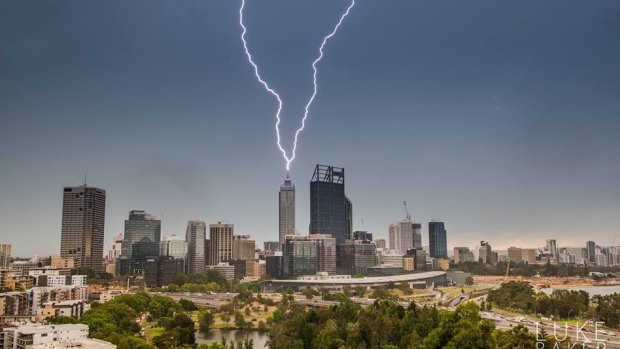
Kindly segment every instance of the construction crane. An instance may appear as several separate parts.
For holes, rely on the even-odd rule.
[[[407,206],[407,202],[405,201],[403,201],[403,203],[405,214],[406,220],[411,221],[411,216]]]

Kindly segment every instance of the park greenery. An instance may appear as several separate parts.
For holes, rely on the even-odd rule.
[[[520,281],[510,281],[501,285],[498,289],[489,291],[486,307],[494,305],[502,308],[514,310],[528,314],[538,314],[558,320],[565,319],[586,318],[604,322],[607,326],[619,328],[620,324],[620,294],[616,293],[611,295],[590,297],[586,291],[580,290],[555,289],[549,296],[541,291],[537,293],[529,283]]]
[[[478,306],[472,302],[458,306],[455,311],[441,310],[434,307],[420,307],[411,302],[406,308],[391,300],[379,300],[370,306],[362,307],[350,301],[346,301],[332,307],[314,308],[308,309],[291,303],[287,306],[280,304],[270,320],[270,349],[420,349],[459,348],[535,348],[531,344],[536,342],[536,334],[530,332],[526,327],[518,326],[509,331],[498,331],[492,322],[481,318]],[[554,342],[546,334],[542,334],[542,341],[550,344]],[[567,343],[557,346],[565,347]]]
[[[236,294],[231,302],[214,309],[199,309],[193,302],[183,299],[176,301],[166,295],[141,293],[120,295],[105,303],[94,303],[80,320],[61,316],[49,320],[55,323],[83,323],[88,325],[91,337],[113,342],[120,349],[252,349],[252,340],[235,343],[224,342],[205,344],[196,344],[196,331],[205,333],[214,328],[228,328],[269,331],[269,348],[274,349],[369,349],[510,348],[534,348],[541,337],[550,349],[556,345],[543,329],[537,335],[522,325],[516,325],[509,330],[497,330],[494,323],[481,317],[480,306],[472,302],[463,303],[454,310],[444,310],[431,306],[419,306],[412,302],[404,305],[402,296],[414,293],[410,287],[390,285],[369,291],[349,287],[335,294],[326,289],[305,288],[300,292],[307,298],[334,301],[334,305],[325,307],[305,307],[293,302],[294,293],[290,288],[281,290],[281,300],[275,301],[256,291],[256,285],[247,283],[232,283],[213,273],[206,273],[198,276],[178,278],[182,285],[202,285],[211,283],[217,285],[217,289],[234,289]],[[556,290],[550,295],[535,292],[528,282],[510,281],[491,291],[482,306],[484,310],[496,307],[534,314],[540,314],[558,319],[585,317],[602,321],[611,326],[617,326],[620,321],[620,294],[591,298],[584,291]],[[364,295],[377,299],[373,304],[363,307],[350,301],[350,297]],[[556,346],[563,349],[567,342]]]

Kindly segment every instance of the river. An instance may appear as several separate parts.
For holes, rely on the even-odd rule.
[[[196,331],[196,343],[200,344],[205,343],[221,342],[222,338],[226,338],[228,344],[232,341],[236,342],[243,342],[246,337],[248,337],[253,340],[254,348],[259,349],[268,348],[266,344],[269,338],[267,331],[244,331],[225,329],[212,329],[206,334]]]
[[[611,286],[594,286],[572,287],[566,287],[546,288],[542,288],[541,291],[548,294],[552,293],[554,289],[582,290],[588,292],[591,296],[598,295],[603,296],[615,293],[620,293],[620,285],[615,285]]]

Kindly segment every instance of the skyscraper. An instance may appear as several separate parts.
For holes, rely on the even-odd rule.
[[[103,271],[104,228],[105,216],[106,191],[98,188],[89,187],[85,185],[77,187],[65,187],[63,193],[63,203],[61,237],[61,248],[60,255],[64,258],[73,258],[76,267],[86,267],[96,271]]]
[[[352,204],[345,194],[345,182],[344,169],[336,167],[317,164],[310,185],[310,207],[311,213],[309,230],[310,234],[329,234],[336,239],[337,244],[342,244],[346,239],[351,239],[352,231]]]
[[[216,265],[223,262],[227,262],[232,259],[232,246],[234,230],[234,224],[230,224],[219,222],[218,223],[209,225],[210,235],[210,248],[208,265]]]
[[[394,222],[389,225],[389,249],[396,250],[405,253],[410,249],[415,248],[422,248],[421,237],[421,224],[412,222],[409,218],[402,221]]]
[[[147,257],[159,257],[159,246],[161,239],[161,221],[155,217],[141,210],[130,210],[128,220],[125,220],[125,229],[121,252],[120,265],[120,275],[137,274],[143,274]]]
[[[251,239],[250,235],[237,235],[233,237],[232,252],[232,259],[248,260],[255,261],[255,240]]]
[[[491,245],[487,242],[483,241],[481,241],[478,250],[478,260],[480,263],[489,264],[493,264],[493,253]]]
[[[108,261],[112,263],[115,263],[116,259],[120,257],[122,248],[123,235],[122,233],[117,235],[114,239],[114,241],[111,248],[108,252]]]
[[[0,244],[0,268],[8,268],[10,264],[11,254],[11,245],[9,244]]]
[[[592,263],[595,263],[596,261],[596,245],[594,241],[587,241],[586,245],[587,255],[588,260]]]
[[[422,225],[419,223],[412,223],[413,235],[413,247],[416,248],[422,248],[422,233],[421,228],[422,230]]]
[[[447,233],[443,222],[432,220],[429,224],[429,242],[430,256],[434,258],[447,258]]]
[[[284,264],[287,268],[288,275],[298,276],[301,275],[313,275],[319,272],[325,272],[332,274],[336,274],[336,240],[330,234],[310,234],[308,235],[303,235],[287,236],[283,254],[285,259]]]
[[[284,183],[284,184],[280,186],[279,196],[279,246],[278,250],[282,250],[282,246],[285,242],[285,236],[295,234],[295,188],[287,174],[287,178]]]
[[[557,241],[554,239],[548,239],[546,242],[546,244],[547,252],[557,259],[559,258],[559,255],[557,247]]]
[[[185,262],[187,259],[188,245],[186,241],[174,234],[173,234],[160,242],[160,250],[159,255],[161,256],[172,257],[176,259],[183,259]]]
[[[186,230],[186,238],[185,238],[188,248],[186,266],[186,270],[188,274],[204,273],[206,264],[205,258],[206,232],[206,225],[204,221],[196,220],[192,220],[188,222]]]

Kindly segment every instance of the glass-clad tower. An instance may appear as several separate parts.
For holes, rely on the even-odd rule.
[[[345,193],[345,184],[344,169],[336,167],[317,164],[310,185],[310,207],[311,213],[309,231],[310,234],[329,234],[336,239],[337,244],[342,244],[346,239],[351,239],[352,231],[352,205]]]
[[[122,243],[121,254],[121,264],[120,271],[121,275],[136,274],[143,274],[145,263],[148,257],[155,257],[159,256],[159,246],[161,239],[161,221],[144,211],[138,210],[132,210],[129,214],[129,219],[125,221],[125,226],[124,239]]]
[[[434,258],[447,258],[447,233],[443,222],[432,220],[434,221],[429,222],[429,244],[430,256]]]

